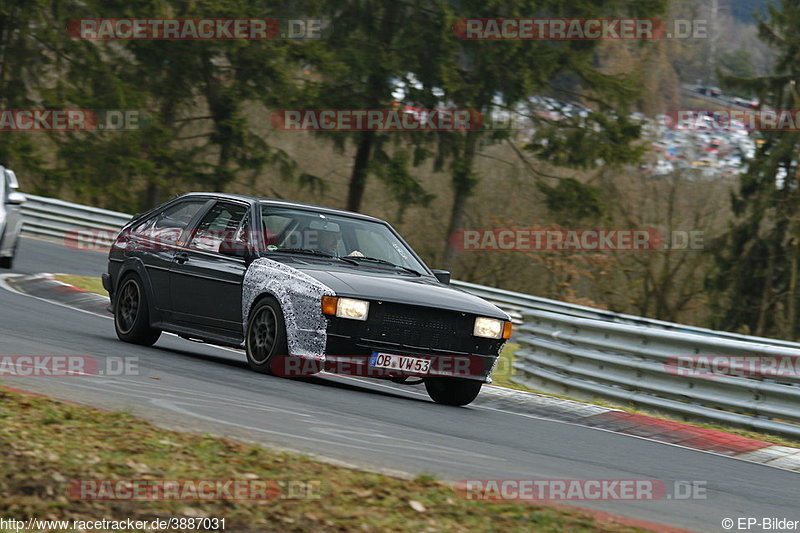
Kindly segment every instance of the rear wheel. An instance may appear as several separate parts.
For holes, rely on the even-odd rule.
[[[118,338],[126,342],[142,345],[149,346],[155,343],[161,335],[161,331],[150,326],[147,296],[140,279],[135,275],[130,275],[124,278],[116,295],[114,309],[115,327]]]
[[[248,364],[250,368],[258,372],[268,374],[281,374],[280,369],[275,369],[271,366],[287,358],[288,349],[285,324],[280,306],[273,297],[265,297],[254,306],[249,318],[245,345]]]
[[[483,382],[461,378],[427,378],[425,381],[425,386],[429,395],[434,402],[445,405],[458,406],[468,405],[478,396]]]

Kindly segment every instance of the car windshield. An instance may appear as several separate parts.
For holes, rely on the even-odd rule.
[[[347,216],[315,212],[310,210],[278,207],[262,203],[261,209],[266,251],[305,254],[321,257],[348,258],[347,263],[356,266],[383,268],[394,268],[394,266],[424,274],[428,272],[427,268],[418,260],[410,249],[390,228],[387,224]]]

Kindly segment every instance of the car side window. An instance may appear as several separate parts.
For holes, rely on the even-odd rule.
[[[148,238],[163,242],[176,243],[193,218],[206,203],[206,200],[183,201],[170,207],[165,210],[141,223],[133,229],[132,233],[137,236]]]
[[[218,252],[221,242],[226,238],[240,238],[242,223],[248,211],[247,206],[224,202],[218,202],[212,208],[202,219],[188,244],[189,248],[205,251]]]

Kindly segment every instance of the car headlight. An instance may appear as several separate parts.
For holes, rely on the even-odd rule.
[[[369,307],[369,302],[350,298],[339,298],[337,308],[336,316],[338,317],[359,320],[366,320],[368,315]]]
[[[323,296],[322,301],[322,309],[324,314],[333,315],[338,317],[364,321],[367,319],[369,308],[369,302],[357,299]]]
[[[502,338],[507,340],[511,334],[511,322],[487,317],[477,317],[474,324],[473,335],[484,338],[498,339]]]

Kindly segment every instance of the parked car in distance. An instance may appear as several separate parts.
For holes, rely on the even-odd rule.
[[[188,193],[134,218],[119,234],[109,252],[108,272],[101,277],[110,297],[117,335],[123,341],[146,345],[154,344],[164,330],[182,337],[225,346],[244,347],[248,365],[257,372],[301,377],[323,371],[386,379],[405,384],[423,383],[434,402],[451,405],[467,405],[479,394],[512,330],[509,316],[494,305],[449,285],[450,272],[431,270],[387,222],[367,215],[286,201],[213,193]]]
[[[24,195],[17,190],[19,186],[15,172],[0,165],[0,201],[0,237],[0,268],[8,269],[12,268],[18,245],[22,222],[20,206],[26,199]]]

